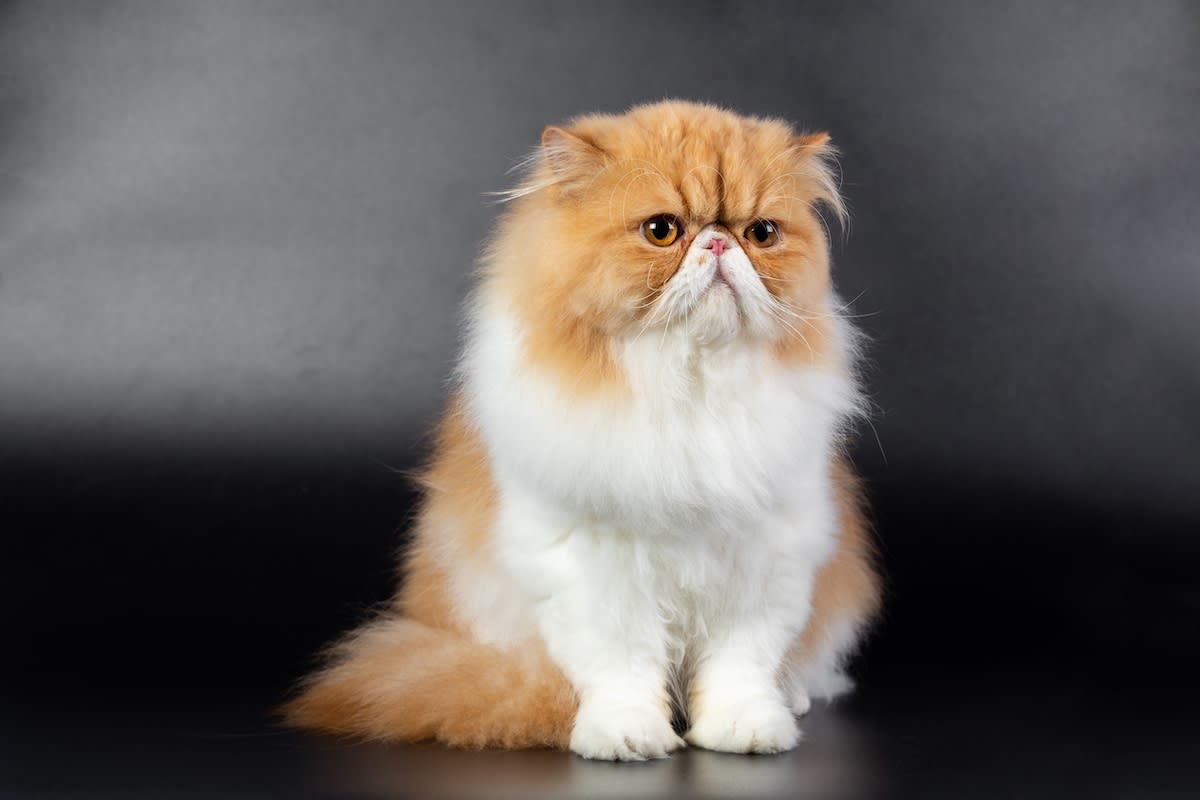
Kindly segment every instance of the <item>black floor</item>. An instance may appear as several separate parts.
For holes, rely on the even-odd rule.
[[[1200,796],[1200,746],[1194,641],[1198,608],[1194,536],[1166,520],[1086,512],[1016,492],[1001,494],[948,486],[873,486],[890,593],[887,617],[858,664],[860,691],[835,708],[818,707],[804,722],[805,740],[795,752],[775,757],[744,757],[689,751],[652,764],[592,764],[561,752],[451,752],[436,748],[353,745],[278,729],[271,713],[318,646],[388,595],[391,552],[410,509],[397,476],[373,463],[331,474],[327,467],[267,464],[122,464],[60,460],[53,469],[30,461],[0,508],[11,527],[4,545],[4,679],[0,693],[0,797],[581,797],[1144,798]]]
[[[13,797],[444,797],[703,797],[1122,798],[1195,797],[1200,789],[1195,704],[1175,686],[1109,685],[1084,675],[1068,681],[1008,670],[991,675],[940,675],[935,672],[889,670],[837,708],[818,707],[804,723],[805,740],[796,751],[784,755],[751,757],[687,751],[661,762],[640,764],[591,763],[557,752],[451,752],[434,746],[402,747],[355,745],[277,730],[269,715],[270,691],[238,698],[187,689],[77,694],[70,689],[25,695],[4,710],[2,794]]]

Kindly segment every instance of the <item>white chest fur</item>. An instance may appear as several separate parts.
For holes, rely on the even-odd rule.
[[[547,597],[578,597],[581,607],[605,596],[621,596],[623,620],[639,619],[635,606],[653,610],[653,625],[667,624],[658,634],[642,633],[677,655],[729,610],[715,607],[735,596],[760,608],[766,599],[752,590],[772,572],[796,572],[780,584],[802,587],[833,544],[834,503],[829,484],[829,457],[834,435],[856,400],[852,382],[834,370],[784,368],[765,353],[736,344],[705,352],[681,335],[649,335],[625,342],[614,355],[626,372],[630,390],[626,397],[571,398],[523,358],[521,334],[509,315],[496,311],[478,315],[462,366],[469,409],[487,445],[501,504],[494,541],[505,575],[462,575],[456,590],[461,611],[481,638],[501,644],[557,624],[530,611]],[[807,594],[785,592],[786,603],[807,604]],[[801,619],[806,611],[796,607],[783,616]]]
[[[559,511],[651,535],[713,533],[728,536],[797,505],[806,506],[809,492],[824,493],[831,441],[856,399],[852,383],[838,371],[813,368],[784,368],[762,350],[735,343],[705,352],[681,334],[649,334],[621,343],[613,355],[626,373],[631,393],[624,397],[571,398],[523,359],[521,335],[509,315],[494,311],[480,315],[463,363],[469,405],[486,443],[502,494],[508,487],[540,497]]]

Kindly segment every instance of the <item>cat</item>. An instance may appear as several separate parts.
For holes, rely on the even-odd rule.
[[[455,388],[436,434],[431,461],[420,477],[425,496],[403,561],[404,579],[393,605],[332,648],[327,665],[309,678],[285,710],[293,725],[365,738],[404,741],[432,739],[457,747],[568,748],[589,759],[658,759],[688,744],[717,751],[771,753],[793,749],[812,698],[832,698],[852,687],[843,667],[880,607],[880,584],[856,478],[842,451],[849,426],[864,408],[856,378],[856,336],[831,286],[828,234],[820,210],[844,218],[828,134],[799,134],[779,120],[746,117],[709,105],[668,101],[634,108],[623,115],[588,115],[545,130],[483,256]]]

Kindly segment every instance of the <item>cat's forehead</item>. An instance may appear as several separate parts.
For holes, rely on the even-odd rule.
[[[793,136],[791,129],[778,121],[750,119],[705,106],[672,105],[640,108],[624,116],[598,119],[588,132],[608,157],[615,179],[625,182],[629,191],[646,202],[667,207],[681,204],[688,214],[705,220],[726,216],[745,218],[762,212],[761,205],[768,199],[771,183],[786,177],[790,168],[789,153]]]

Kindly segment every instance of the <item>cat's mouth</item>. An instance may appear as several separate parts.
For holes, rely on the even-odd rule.
[[[677,271],[666,284],[651,318],[654,323],[677,330],[702,342],[713,344],[732,340],[746,333],[756,317],[757,297],[753,267],[744,252],[729,237],[704,230],[696,237]]]
[[[712,277],[709,287],[710,291],[716,288],[723,287],[736,294],[736,290],[726,271],[722,267],[718,259],[714,267]]]

